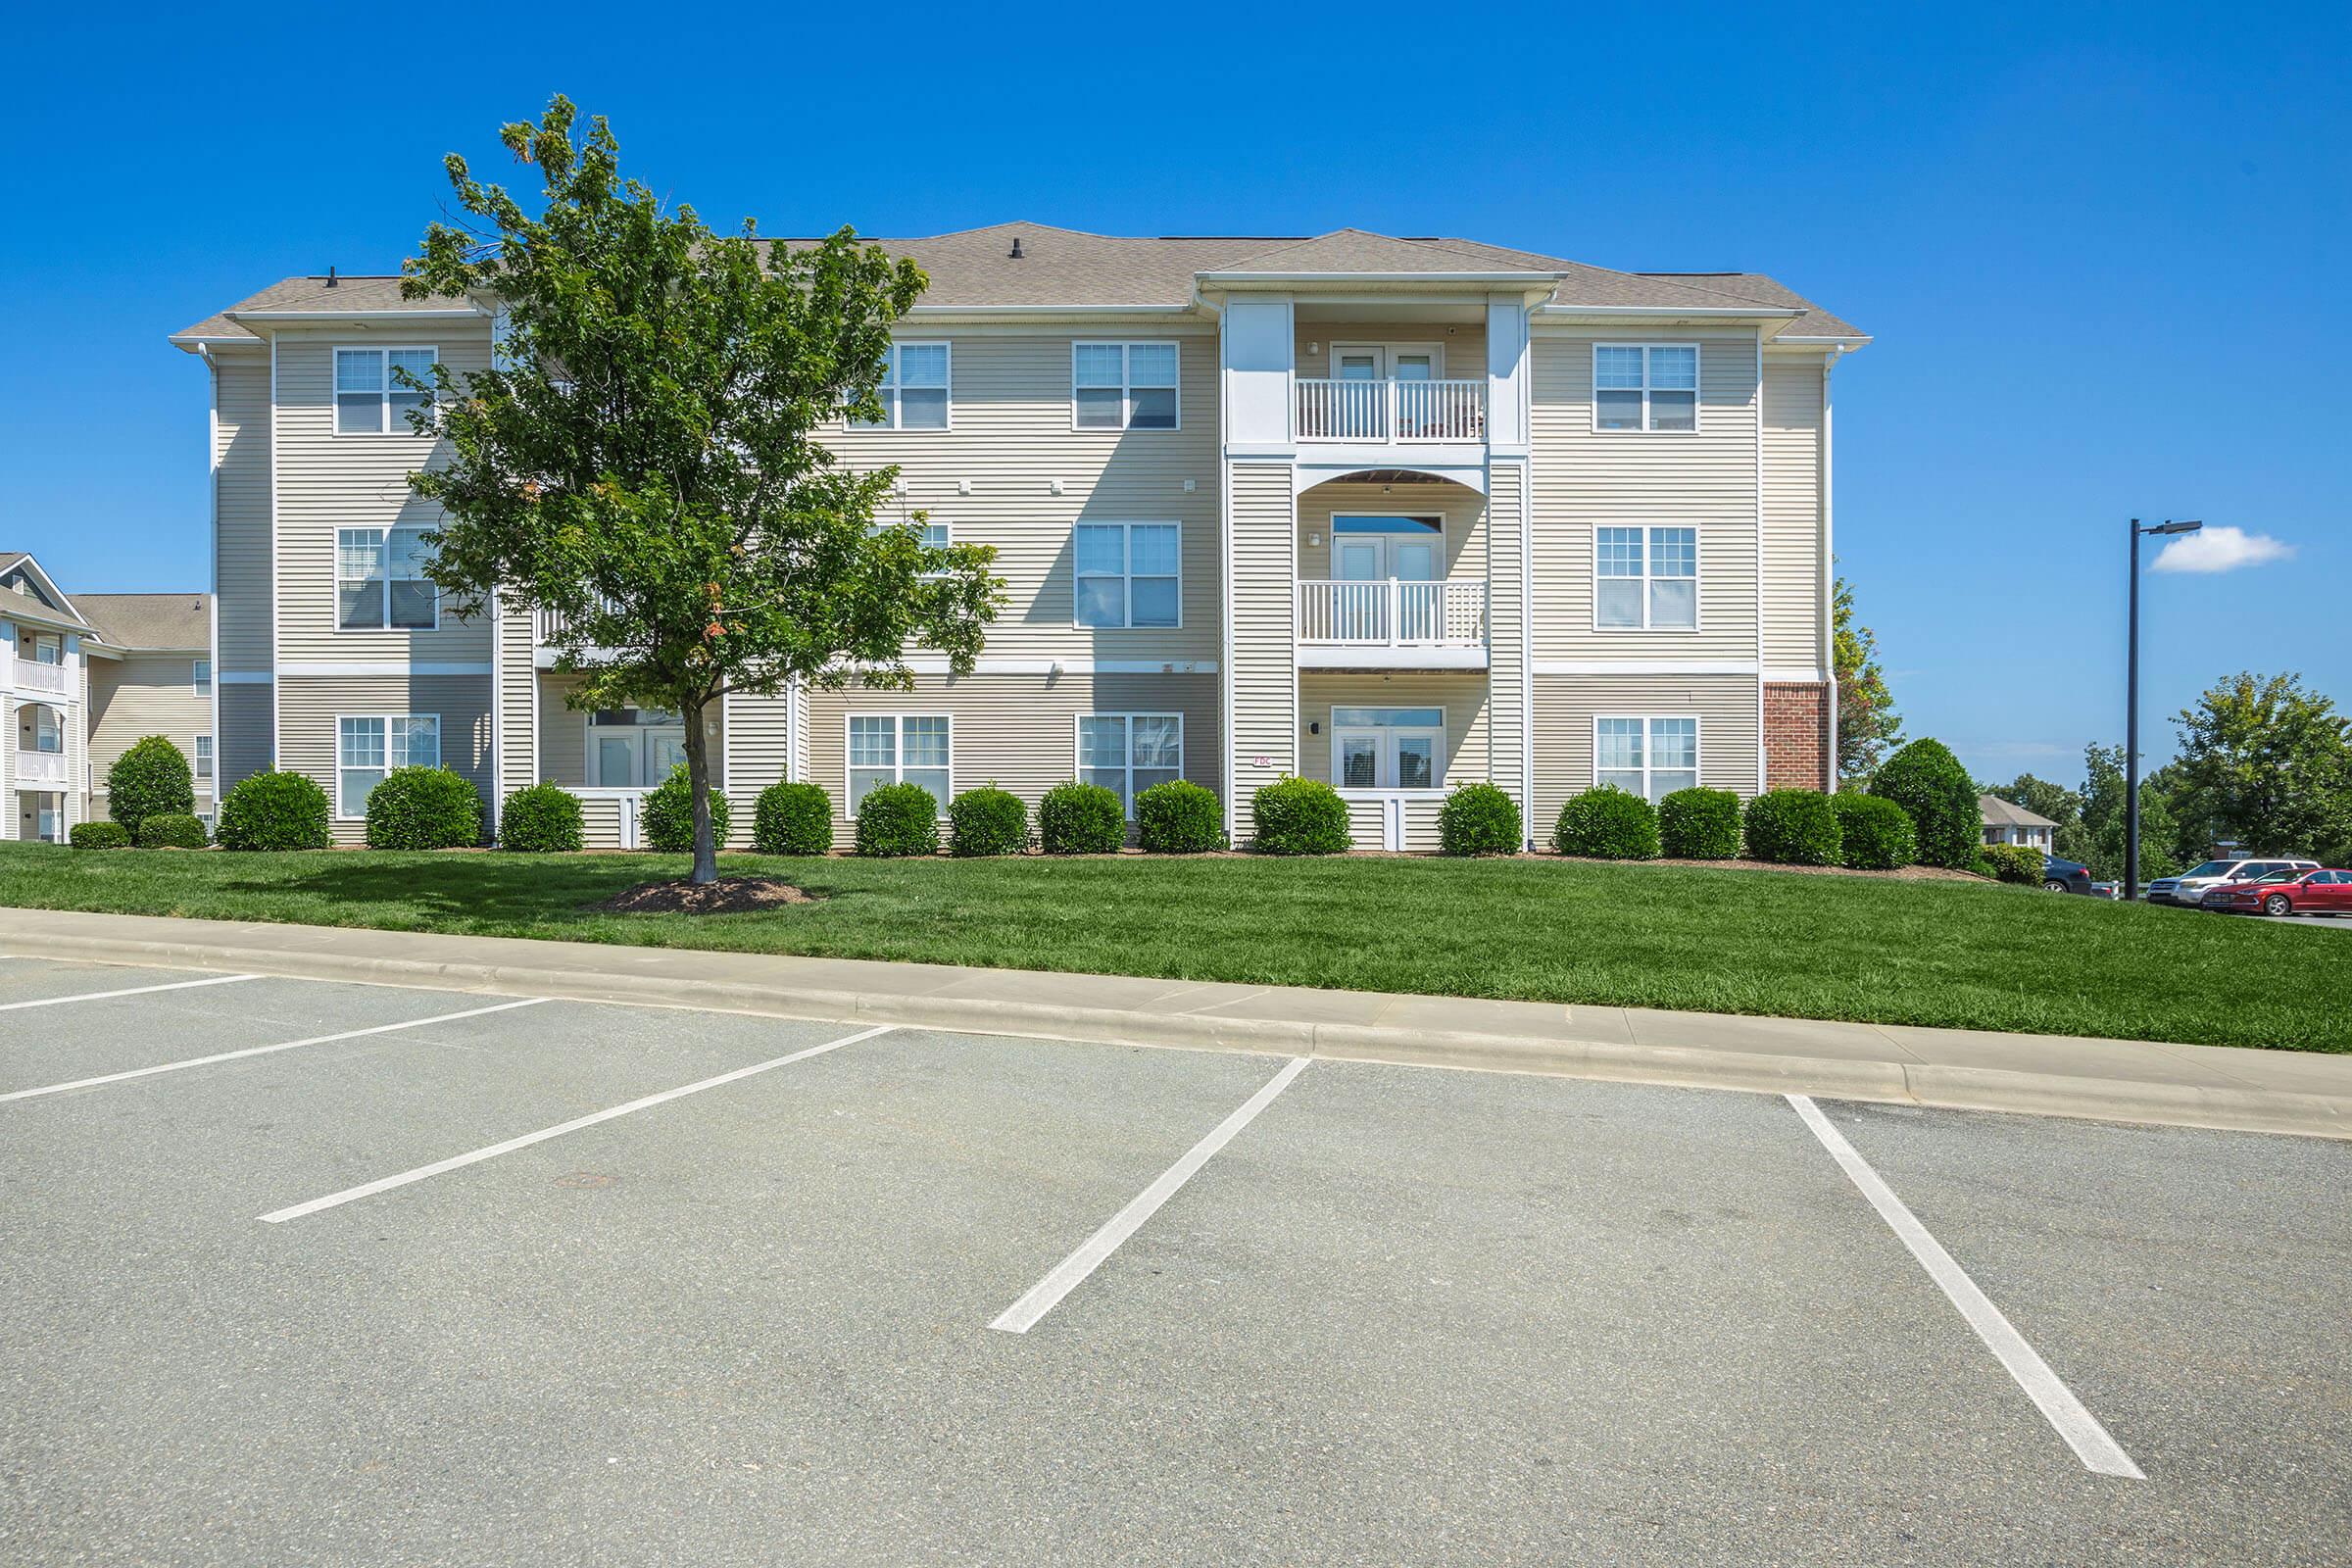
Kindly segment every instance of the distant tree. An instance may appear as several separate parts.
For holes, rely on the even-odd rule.
[[[1839,576],[1834,588],[1834,662],[1838,709],[1837,762],[1839,779],[1872,773],[1890,749],[1900,743],[1902,720],[1894,707],[1878,655],[1875,631],[1855,622],[1855,595],[1849,580]]]
[[[2084,748],[2085,780],[2081,791],[2080,825],[2071,843],[2078,854],[2062,848],[2056,853],[2088,865],[2096,877],[2120,880],[2127,862],[2126,799],[2123,747],[2092,744]],[[2172,782],[2161,773],[2142,778],[2140,794],[2141,832],[2139,880],[2143,882],[2180,869],[2180,832],[2171,808]]]
[[[2056,826],[2052,842],[2052,853],[2064,858],[2082,859],[2076,852],[2082,848],[2082,798],[2079,793],[2026,772],[2008,783],[1984,785],[1980,790],[2050,819]]]
[[[428,572],[464,614],[481,612],[495,591],[504,609],[558,611],[573,635],[557,667],[581,677],[566,702],[581,709],[643,706],[681,713],[691,800],[695,882],[716,879],[705,713],[729,693],[771,694],[791,684],[909,687],[903,648],[917,643],[968,674],[1003,597],[987,546],[922,547],[918,514],[893,526],[874,522],[899,470],[843,468],[816,434],[831,419],[882,416],[877,391],[893,328],[926,287],[922,272],[843,231],[816,242],[763,243],[751,222],[724,236],[618,171],[617,142],[601,117],[575,141],[573,104],[559,95],[539,122],[505,125],[500,138],[519,163],[536,168],[544,189],[528,206],[445,160],[465,226],[434,222],[404,271],[406,296],[494,296],[505,318],[499,363],[463,380],[434,366],[439,408],[411,417],[443,438],[450,461],[409,477],[412,490],[444,509]]]
[[[2183,822],[2208,839],[2231,839],[2251,851],[2334,857],[2352,846],[2352,719],[2337,711],[2330,698],[2305,688],[2298,675],[2258,676],[2247,671],[2219,681],[2174,719],[2181,735],[2176,760],[2180,783],[2173,803]]]

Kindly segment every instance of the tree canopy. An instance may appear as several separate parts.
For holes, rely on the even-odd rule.
[[[1875,631],[1856,622],[1855,593],[1849,580],[1839,576],[1835,582],[1833,653],[1838,704],[1837,765],[1839,779],[1870,774],[1901,740],[1902,719],[1895,709],[1878,655]]]
[[[2173,719],[2180,734],[2172,803],[2185,830],[2207,843],[2231,839],[2252,852],[2308,855],[2338,864],[2352,853],[2352,724],[2328,696],[2307,689],[2297,674],[2265,676],[2242,672],[2216,683]]]

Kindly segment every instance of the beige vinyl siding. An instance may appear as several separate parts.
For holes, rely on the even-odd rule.
[[[336,803],[339,717],[345,715],[438,714],[441,765],[466,776],[487,801],[494,786],[491,760],[490,679],[486,676],[383,676],[291,679],[284,682],[279,701],[279,765],[315,779]],[[332,824],[336,843],[358,843],[364,840],[364,822],[337,820]]]
[[[264,352],[225,354],[216,357],[214,480],[217,516],[214,568],[218,596],[219,664],[221,671],[262,672],[271,668],[271,607],[274,593],[271,558],[270,364]]]
[[[150,735],[164,735],[194,764],[194,736],[213,732],[212,698],[194,693],[192,661],[203,656],[191,653],[136,653],[122,658],[89,660],[88,752],[91,794],[104,797],[110,767],[131,745]],[[210,810],[214,780],[196,780],[198,810]],[[216,739],[215,761],[218,770],[220,750]]]
[[[1333,572],[1332,516],[1349,514],[1438,516],[1444,520],[1448,581],[1483,580],[1488,574],[1489,530],[1486,525],[1486,498],[1457,483],[1390,485],[1327,482],[1312,486],[1298,498],[1298,575],[1302,580],[1329,580]]]
[[[1696,715],[1700,721],[1700,783],[1706,787],[1736,791],[1743,797],[1755,794],[1758,774],[1758,683],[1752,676],[1549,676],[1536,675],[1536,807],[1532,826],[1538,842],[1546,842],[1564,801],[1593,785],[1593,719],[1597,716],[1675,717]]]
[[[1077,776],[1077,716],[1088,712],[1182,714],[1183,776],[1214,792],[1219,786],[1218,682],[1216,676],[1152,674],[982,675],[960,678],[922,676],[910,693],[859,689],[811,693],[809,700],[809,779],[823,788],[835,806],[837,845],[849,847],[854,827],[845,817],[847,718],[850,713],[947,714],[952,718],[952,789],[956,792],[991,783],[1016,794],[1033,809],[1047,789]]]
[[[735,840],[749,846],[756,798],[761,790],[787,778],[791,755],[791,706],[783,692],[770,696],[739,694],[728,697],[722,725],[726,757],[725,785],[734,805]]]
[[[463,621],[444,611],[438,630],[338,630],[335,602],[336,530],[347,527],[431,526],[441,521],[440,510],[412,496],[406,475],[435,459],[437,444],[412,434],[336,436],[333,429],[333,350],[338,347],[433,347],[456,375],[488,368],[492,349],[486,321],[431,321],[409,327],[279,334],[276,351],[277,575],[278,656],[283,662],[396,662],[405,661],[486,664],[492,654],[488,616]]]
[[[273,706],[270,683],[231,683],[219,685],[219,728],[216,741],[217,783],[222,794],[246,777],[273,766],[272,744]]]
[[[573,790],[588,787],[588,711],[566,707],[566,696],[578,688],[579,679],[542,671],[538,675],[538,782],[555,783]],[[716,706],[706,711],[705,735],[714,782],[724,744],[723,718]]]
[[[1245,803],[1255,789],[1297,769],[1297,717],[1294,620],[1296,529],[1292,466],[1282,463],[1237,463],[1232,466],[1233,610],[1231,689],[1234,731],[1234,787],[1237,800]]]
[[[1823,434],[1824,361],[1822,355],[1771,353],[1766,356],[1763,400],[1765,610],[1764,660],[1767,665],[1819,667],[1823,659],[1820,483]]]
[[[1523,501],[1529,473],[1526,465],[1496,461],[1490,466],[1490,528],[1494,571],[1490,590],[1490,754],[1488,777],[1512,796],[1525,811],[1526,687],[1528,624],[1531,597],[1524,570],[1527,518]]]
[[[1295,374],[1306,380],[1332,377],[1332,348],[1336,344],[1411,347],[1433,345],[1441,351],[1443,379],[1486,379],[1488,372],[1483,300],[1476,323],[1335,322],[1309,319],[1295,322]]]
[[[507,610],[500,612],[497,640],[497,674],[498,800],[538,781],[535,705],[537,676],[534,665],[533,617],[527,611]]]
[[[854,468],[899,465],[906,495],[901,514],[920,511],[949,523],[954,540],[997,547],[996,572],[1007,583],[1007,603],[988,634],[987,653],[995,657],[1083,656],[1104,659],[1211,660],[1220,650],[1218,471],[1217,341],[1197,329],[1182,333],[1156,323],[1051,333],[993,328],[906,330],[905,340],[951,343],[951,428],[946,430],[829,430],[825,440]],[[1073,527],[1080,522],[1177,522],[1181,528],[1181,628],[1094,628],[1074,625]],[[1072,429],[1072,344],[1078,341],[1178,341],[1181,428],[1174,430],[1097,431]]]
[[[1446,673],[1429,672],[1396,674],[1305,671],[1299,676],[1299,776],[1332,783],[1333,708],[1443,708],[1446,721],[1446,752],[1441,785],[1445,788],[1494,777],[1490,748],[1488,680],[1483,672]],[[1508,777],[1499,780],[1508,786],[1518,774],[1514,758]],[[1307,733],[1309,723],[1321,726],[1318,734]]]
[[[1621,331],[1540,332],[1532,343],[1537,659],[1756,659],[1757,345],[1752,333],[1711,336],[1683,330],[1627,328]],[[1603,525],[1690,525],[1698,529],[1700,558],[1698,632],[1596,631],[1593,626],[1593,529]],[[1700,343],[1699,429],[1695,433],[1593,430],[1592,350],[1595,343],[1690,342]]]

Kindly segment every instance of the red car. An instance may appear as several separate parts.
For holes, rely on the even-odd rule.
[[[2231,912],[2272,914],[2334,914],[2352,916],[2352,871],[2332,869],[2276,871],[2252,880],[2218,885],[2208,890],[2201,901],[2204,908]]]

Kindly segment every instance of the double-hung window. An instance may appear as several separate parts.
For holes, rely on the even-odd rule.
[[[1600,345],[1593,348],[1594,405],[1595,429],[1606,431],[1696,431],[1699,355],[1698,345]]]
[[[368,797],[390,769],[408,766],[437,767],[440,763],[437,714],[394,714],[386,715],[346,715],[338,717],[338,817],[356,819],[365,816]]]
[[[1595,719],[1595,785],[1611,785],[1643,797],[1654,805],[1668,794],[1698,785],[1698,720],[1694,717],[1600,717]]]
[[[192,661],[192,681],[193,695],[199,697],[210,696],[212,689],[212,667],[210,659],[199,658]]]
[[[401,380],[402,371],[429,387],[438,350],[432,348],[338,348],[334,350],[335,430],[337,434],[411,434],[408,413],[429,406],[432,394]]]
[[[890,349],[878,394],[884,412],[881,420],[853,419],[853,429],[945,429],[950,427],[951,348],[946,342],[912,343],[895,343]]]
[[[339,629],[433,629],[437,624],[437,590],[423,570],[430,556],[418,528],[339,528],[336,538],[337,622]]]
[[[193,735],[192,772],[195,779],[208,782],[214,775],[213,736],[209,733]]]
[[[1105,343],[1080,342],[1073,344],[1073,416],[1077,429],[1178,429],[1179,348],[1175,342]]]
[[[1600,629],[1696,630],[1698,623],[1698,533],[1695,527],[1600,527],[1595,532],[1595,626]]]
[[[952,797],[952,719],[945,715],[850,714],[847,723],[847,811],[854,819],[866,793],[882,785],[904,782],[919,785],[931,794],[942,817]]]
[[[1084,626],[1109,628],[1177,627],[1180,623],[1180,529],[1176,523],[1082,523],[1075,525],[1073,545],[1075,623]]]
[[[1079,714],[1077,736],[1079,777],[1085,782],[1105,787],[1119,794],[1128,818],[1135,816],[1135,797],[1149,787],[1178,778],[1182,763],[1182,719],[1178,714]]]

